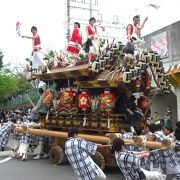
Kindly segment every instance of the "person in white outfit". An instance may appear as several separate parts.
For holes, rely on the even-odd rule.
[[[43,59],[42,53],[41,50],[41,43],[39,34],[37,32],[37,27],[33,26],[32,25],[31,31],[33,35],[32,37],[28,36],[20,36],[23,38],[32,39],[32,58],[33,56],[32,63],[32,69],[35,69],[38,73],[40,69],[42,72],[43,73],[47,73],[49,71],[45,62]]]

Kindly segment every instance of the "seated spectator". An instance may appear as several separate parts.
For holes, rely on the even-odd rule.
[[[134,126],[138,121],[139,120],[142,118],[142,113],[140,109],[139,109],[134,101],[134,96],[132,96],[132,91],[128,89],[127,88],[124,95],[123,93],[120,97],[120,99],[119,104],[116,104],[117,108],[118,106],[120,110],[119,111],[120,113],[125,114],[127,119],[130,124]]]

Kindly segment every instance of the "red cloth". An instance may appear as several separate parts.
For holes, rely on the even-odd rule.
[[[79,54],[81,45],[82,45],[82,35],[79,28],[74,28],[72,35],[72,36],[68,45],[67,50],[69,52]]]
[[[33,51],[40,51],[41,49],[41,45],[40,36],[37,34],[32,37],[34,37],[33,42]]]
[[[89,24],[87,27],[87,31],[89,36],[93,35],[97,33],[97,29],[95,25],[94,28],[95,31],[94,32]]]

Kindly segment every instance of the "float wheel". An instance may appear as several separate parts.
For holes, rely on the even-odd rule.
[[[49,157],[52,163],[53,164],[57,165],[62,163],[64,159],[64,153],[63,149],[59,146],[54,146],[50,149],[49,153]]]
[[[104,157],[101,153],[97,151],[98,152],[94,153],[96,154],[91,156],[95,163],[103,170],[104,170],[105,166],[105,161]]]

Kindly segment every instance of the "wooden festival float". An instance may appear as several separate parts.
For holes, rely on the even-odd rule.
[[[62,163],[64,159],[64,146],[67,136],[67,128],[74,126],[80,128],[80,137],[90,141],[107,145],[106,147],[99,149],[95,156],[93,157],[99,166],[103,169],[105,165],[112,166],[116,165],[113,151],[109,145],[113,138],[120,136],[119,132],[122,127],[129,127],[129,124],[124,114],[118,113],[116,111],[116,98],[120,92],[123,93],[126,89],[130,89],[134,93],[141,93],[142,95],[138,100],[138,107],[141,108],[145,118],[147,117],[151,102],[148,98],[148,96],[153,96],[158,91],[165,93],[169,93],[171,88],[171,84],[165,73],[160,57],[156,52],[150,51],[141,51],[138,62],[136,63],[129,59],[128,64],[128,70],[123,71],[122,64],[124,56],[123,50],[124,46],[121,42],[113,43],[109,44],[96,56],[92,56],[93,62],[89,65],[88,61],[78,59],[75,67],[66,67],[67,63],[63,63],[63,58],[57,58],[58,62],[56,66],[53,65],[50,73],[44,74],[36,74],[36,78],[47,83],[48,84],[54,82],[56,83],[56,88],[58,91],[58,96],[51,99],[50,100],[54,106],[46,113],[40,115],[41,128],[37,129],[33,128],[28,128],[28,132],[31,134],[54,137],[54,146],[52,146],[49,153],[52,163],[57,164]],[[146,147],[153,148],[161,148],[163,144],[156,142],[150,142],[146,141]],[[142,146],[141,141],[135,144],[135,141],[125,139],[126,144],[133,145]],[[146,123],[144,119],[139,121],[136,128],[142,128]],[[17,128],[18,133],[22,131],[22,128]],[[48,99],[48,95],[47,93],[46,99]]]

